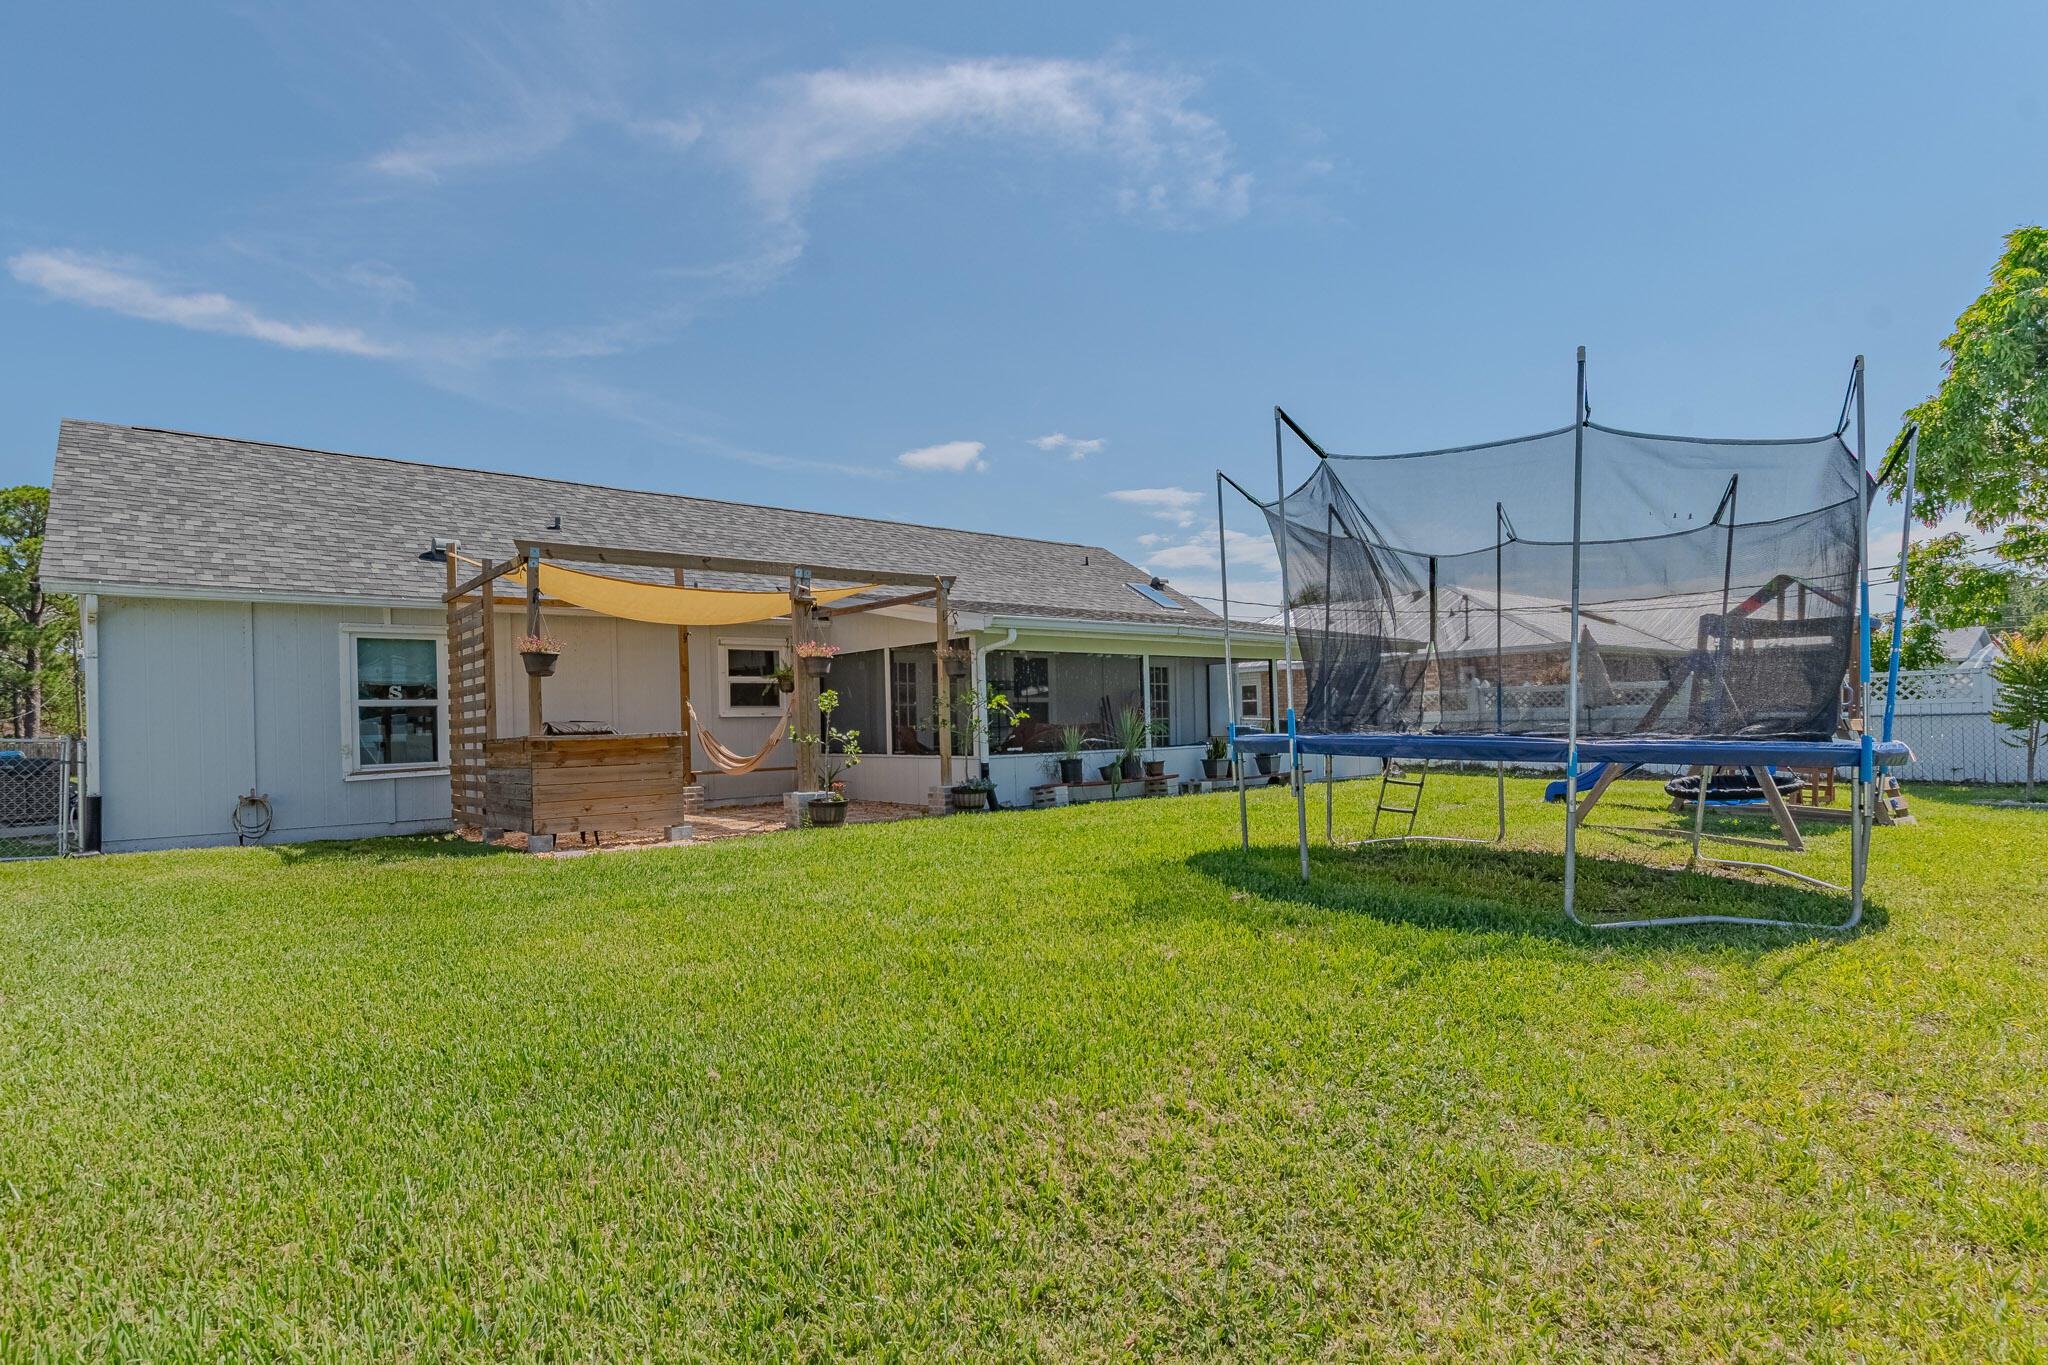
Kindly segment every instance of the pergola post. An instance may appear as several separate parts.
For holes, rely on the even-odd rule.
[[[952,702],[945,662],[945,654],[950,641],[949,582],[944,577],[936,580],[935,604],[936,638],[934,662],[935,675],[937,740],[940,784],[951,787],[953,780]]]
[[[816,791],[819,773],[818,752],[823,740],[817,704],[819,685],[804,664],[797,647],[812,638],[811,603],[808,578],[799,570],[792,573],[790,579],[791,667],[794,671],[790,732],[795,758],[795,789],[799,792]],[[816,741],[806,743],[801,737],[807,734],[819,735]]]
[[[683,751],[683,778],[685,786],[694,785],[695,779],[693,751],[695,742],[694,729],[690,716],[692,702],[691,687],[691,668],[688,626],[678,625],[679,706],[679,730],[686,736]],[[676,568],[673,573],[675,586],[686,587],[684,569]]]
[[[540,555],[538,549],[529,549],[526,558],[526,608],[525,633],[530,636],[540,635],[541,631]],[[542,677],[529,673],[527,678],[528,720],[528,735],[542,736],[544,723],[542,693]]]

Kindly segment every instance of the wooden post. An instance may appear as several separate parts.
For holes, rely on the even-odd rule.
[[[950,641],[949,598],[947,579],[936,580],[935,606],[936,628],[936,645],[934,657],[937,737],[941,786],[952,786],[953,768],[952,702],[944,655]]]
[[[485,707],[483,738],[486,742],[498,737],[495,675],[495,615],[496,581],[488,581],[480,587],[482,619],[483,670],[482,674]],[[488,573],[493,567],[493,561],[485,557],[481,562],[481,572]]]
[[[694,784],[694,727],[690,719],[691,699],[691,669],[688,626],[678,625],[679,707],[679,730],[686,736],[683,748],[683,782],[686,787]],[[677,568],[673,573],[676,587],[686,587],[684,570]]]
[[[797,650],[798,645],[811,638],[811,604],[808,587],[793,571],[790,581],[790,663],[795,675],[795,689],[791,697],[792,712],[789,730],[795,758],[795,789],[800,792],[816,791],[819,776],[818,743],[804,743],[797,737],[807,734],[823,734],[817,706],[818,681],[809,675]]]
[[[527,598],[525,624],[525,634],[536,635],[541,633],[539,567],[538,551],[531,551],[527,556],[526,576]],[[528,734],[533,737],[543,735],[542,678],[529,673],[527,690],[528,704]]]

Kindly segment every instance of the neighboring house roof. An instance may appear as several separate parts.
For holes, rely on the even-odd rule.
[[[60,429],[43,563],[44,578],[62,591],[148,586],[235,595],[439,602],[446,568],[419,558],[435,539],[457,538],[466,554],[502,559],[514,555],[514,538],[747,559],[836,564],[849,568],[955,577],[952,603],[969,611],[1201,627],[1222,624],[1207,608],[1169,589],[1181,611],[1155,604],[1128,586],[1150,575],[1101,547],[656,493],[146,428],[67,420]],[[703,575],[704,586],[742,586]]]
[[[1943,655],[1962,668],[1987,668],[1998,659],[2003,650],[1990,628],[1980,625],[1940,631],[1937,638]]]

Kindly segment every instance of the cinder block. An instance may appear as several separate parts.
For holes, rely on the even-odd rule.
[[[527,845],[527,851],[536,854],[544,854],[551,853],[555,850],[556,836],[552,834],[534,834],[528,836]]]

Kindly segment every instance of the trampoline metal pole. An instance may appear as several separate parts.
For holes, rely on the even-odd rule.
[[[1288,567],[1288,541],[1292,540],[1288,517],[1284,464],[1283,423],[1285,416],[1277,404],[1274,410],[1277,501],[1283,537],[1280,556],[1284,674],[1287,690],[1287,718],[1290,779],[1296,801],[1300,876],[1303,882],[1309,881],[1309,859],[1305,792],[1298,743],[1296,709],[1293,703],[1293,666],[1291,607]]]
[[[1868,535],[1869,499],[1866,438],[1866,378],[1864,357],[1860,355],[1855,360],[1857,558],[1859,587],[1858,666],[1859,752],[1857,806],[1861,818],[1852,832],[1852,914],[1861,917],[1872,814],[1869,808],[1874,786],[1874,740],[1869,727],[1868,705],[1872,677]]]
[[[1579,923],[1575,910],[1578,753],[1580,670],[1580,652],[1583,462],[1586,406],[1586,355],[1584,346],[1577,348],[1577,387],[1574,420],[1574,445],[1569,668],[1565,803],[1567,819],[1564,870],[1564,902],[1567,918]]]
[[[1502,618],[1504,525],[1505,521],[1503,504],[1496,501],[1495,612],[1496,624],[1495,730],[1497,734],[1504,731],[1504,698],[1505,684]],[[1506,833],[1505,762],[1496,763],[1497,793],[1497,841],[1505,842]]]
[[[1248,812],[1241,757],[1237,744],[1237,730],[1239,681],[1235,670],[1230,625],[1227,559],[1227,537],[1224,524],[1224,475],[1219,468],[1216,479],[1218,522],[1220,589],[1223,624],[1224,661],[1226,673],[1226,733],[1229,757],[1239,803],[1241,850],[1249,851]]]
[[[1903,632],[1906,611],[1907,563],[1912,537],[1912,501],[1916,475],[1918,428],[1916,423],[1908,431],[1906,469],[1902,501],[1903,510],[1891,644],[1889,654],[1887,688],[1882,733],[1882,739],[1888,743],[1893,739],[1896,701],[1901,668]]]

